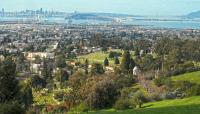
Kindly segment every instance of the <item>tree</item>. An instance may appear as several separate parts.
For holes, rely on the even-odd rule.
[[[116,85],[113,80],[104,79],[98,80],[100,79],[95,79],[99,77],[95,77],[94,80],[92,80],[82,87],[83,88],[88,89],[89,94],[85,94],[85,100],[88,105],[91,109],[97,109],[106,108],[112,106],[116,100],[116,98],[118,94],[117,90]],[[89,86],[89,89],[87,84],[92,84],[92,86]]]
[[[93,63],[92,65],[91,72],[92,75],[99,74],[103,74],[104,72],[103,66],[101,64],[97,63]]]
[[[21,91],[22,95],[21,93],[21,100],[25,106],[26,110],[30,105],[31,107],[31,105],[33,102],[33,97],[31,85],[31,81],[32,80],[29,79],[25,80],[25,83],[23,83]]]
[[[85,61],[84,69],[85,67],[85,74],[89,74],[88,73],[89,62],[87,58]]]
[[[135,49],[135,56],[139,57],[140,55],[140,51],[138,47]]]
[[[131,60],[131,56],[129,51],[124,51],[122,58],[121,65],[120,66],[123,72],[125,72],[129,70],[129,65]]]
[[[115,56],[115,54],[112,50],[109,54],[109,58],[114,58]]]
[[[15,76],[16,76],[15,72],[16,68],[16,66],[11,57],[9,57],[5,59],[0,65],[0,103],[6,102],[9,101],[13,101],[17,100],[19,93],[19,87],[18,82]]]
[[[31,51],[29,52],[34,52],[34,45],[32,44],[27,47],[23,49],[27,52]]]
[[[26,69],[25,62],[25,58],[23,54],[21,53],[20,53],[16,60],[16,70],[17,72],[21,72],[25,70]]]
[[[131,57],[129,65],[129,69],[132,71],[135,66],[135,63],[133,59]]]
[[[77,90],[81,87],[84,82],[85,84],[85,79],[86,81],[87,77],[84,72],[83,72],[80,70],[78,70],[78,71],[73,74],[73,75],[69,77],[69,86],[73,88],[73,90]]]
[[[56,57],[56,66],[59,68],[65,68],[66,66],[65,56],[62,54]]]
[[[105,52],[109,49],[108,48],[104,46],[103,48],[102,46],[102,51]]]
[[[120,62],[118,58],[119,57],[115,57],[114,63],[117,65],[121,63]]]
[[[35,58],[34,63],[39,64],[41,63],[41,59],[40,56],[35,56]]]
[[[3,114],[24,114],[24,110],[19,103],[15,102],[10,102],[12,101],[4,103],[1,104],[0,102],[0,113]]]
[[[24,113],[24,111],[19,103],[20,101],[20,97],[21,93],[20,92],[20,88],[17,80],[15,76],[16,76],[15,70],[16,72],[16,66],[14,62],[11,57],[9,57],[4,60],[4,61],[0,63],[0,113],[3,114],[20,114]]]
[[[56,76],[56,80],[62,83],[63,82],[67,81],[69,77],[69,76],[68,72],[62,69],[58,70],[57,69]]]
[[[107,56],[104,61],[104,66],[109,66],[109,62],[107,58]]]
[[[111,51],[109,54],[109,58],[113,58],[112,59],[116,57],[118,57],[122,55],[120,52]]]
[[[31,87],[36,88],[41,88],[45,87],[46,83],[46,81],[42,78],[40,76],[34,75],[35,76],[31,77],[30,83],[31,81]]]
[[[43,59],[43,63],[42,76],[45,80],[52,79],[52,77],[53,65],[50,60],[46,59]]]
[[[140,91],[138,91],[135,93],[134,94],[132,97],[132,101],[135,106],[137,106],[138,104],[139,108],[142,108],[143,103],[145,102],[145,98],[144,94]]]

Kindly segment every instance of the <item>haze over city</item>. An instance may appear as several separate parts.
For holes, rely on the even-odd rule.
[[[19,11],[27,9],[31,9],[36,10],[34,9],[42,8],[48,10],[63,11],[68,12],[72,12],[76,11],[81,12],[98,12],[115,13],[119,13],[137,15],[152,15],[156,16],[183,15],[200,10],[199,5],[200,7],[200,1],[198,0],[1,0],[0,7],[1,8],[5,8],[5,11]]]

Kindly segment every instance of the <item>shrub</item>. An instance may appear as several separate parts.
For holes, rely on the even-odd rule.
[[[200,67],[196,67],[192,66],[188,67],[183,66],[182,68],[178,68],[173,70],[171,70],[165,73],[164,72],[161,74],[159,75],[172,76],[173,76],[181,74],[188,72],[192,72],[199,71],[200,69]]]
[[[181,91],[179,88],[173,91],[174,92],[169,92],[165,94],[165,99],[170,99],[183,98],[185,97],[185,92]]]
[[[182,91],[185,91],[191,88],[194,84],[188,81],[178,81],[174,83],[174,89],[175,89],[179,88],[181,92]]]
[[[186,91],[186,96],[189,96],[187,97],[191,96],[195,96],[200,95],[200,85],[195,85],[193,86]]]
[[[112,59],[115,57],[118,57],[122,55],[123,54],[119,52],[115,52],[111,51],[109,54],[109,58],[113,58]]]
[[[158,78],[154,79],[154,84],[158,86],[162,86],[163,85],[163,81],[162,78]]]
[[[114,106],[114,108],[118,110],[122,110],[129,109],[131,106],[131,104],[129,100],[127,99],[123,99],[121,98],[117,100]]]
[[[23,109],[18,103],[13,103],[10,102],[6,103],[0,104],[0,114],[24,114],[24,110]]]
[[[114,82],[111,80],[104,79],[99,82],[95,82],[94,86],[93,86],[89,88],[86,89],[91,90],[88,92],[90,93],[86,95],[86,102],[91,109],[100,109],[109,107],[113,106],[114,102],[115,104],[116,98],[118,95],[117,88]]]
[[[133,94],[132,99],[132,104],[136,106],[137,106],[138,104],[139,108],[141,108],[143,104],[146,100],[145,96],[144,96],[143,92],[139,91],[137,91],[137,92]]]
[[[103,74],[105,72],[103,68],[102,64],[98,63],[93,63],[91,69],[91,74],[94,75],[99,74]]]
[[[159,78],[154,79],[154,84],[158,86],[159,87],[164,85],[168,87],[171,87],[172,86],[172,82],[170,78],[161,77]]]
[[[62,101],[64,96],[64,92],[62,91],[57,91],[59,92],[55,92],[54,95],[54,99],[59,100],[57,101]]]
[[[176,96],[177,97],[182,97],[186,96],[187,97],[200,95],[200,85],[195,84],[188,81],[176,81],[178,82],[174,82],[173,86],[174,85],[173,89],[176,91],[173,92],[174,94],[177,93]]]
[[[83,112],[88,112],[89,110],[89,108],[87,104],[83,103],[82,103],[77,106],[71,109],[68,113],[69,114],[75,114]]]

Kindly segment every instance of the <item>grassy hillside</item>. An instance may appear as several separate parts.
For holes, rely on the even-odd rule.
[[[90,114],[199,114],[200,110],[200,97],[192,97],[190,98],[180,99],[172,100],[168,100],[157,102],[148,103],[144,105],[142,109],[137,109],[133,110],[133,109],[121,111],[117,111],[113,109],[97,111],[98,112],[90,112]]]
[[[200,84],[200,71],[196,71],[198,72],[187,73],[173,77],[172,80],[175,81],[189,81],[195,83]]]

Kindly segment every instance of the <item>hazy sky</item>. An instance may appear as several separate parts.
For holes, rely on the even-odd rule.
[[[129,14],[140,15],[181,15],[200,10],[200,0],[0,0],[0,8],[5,8],[5,11],[16,11],[28,9],[37,9],[41,8],[50,10],[53,8],[54,10],[61,11],[71,12],[75,11],[82,12],[98,12],[119,13]]]

